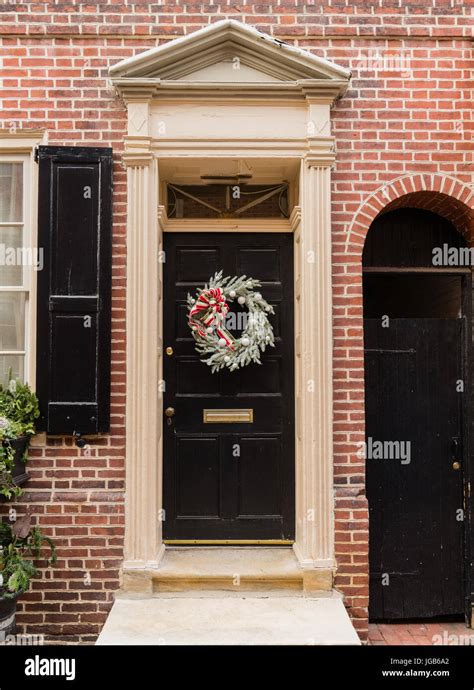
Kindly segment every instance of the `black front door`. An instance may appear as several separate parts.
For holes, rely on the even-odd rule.
[[[167,233],[164,242],[166,260],[164,267],[164,409],[174,407],[175,415],[164,420],[164,539],[169,540],[199,541],[214,540],[291,540],[294,536],[294,412],[293,236],[281,233],[246,233],[232,234],[210,233]],[[275,346],[262,354],[262,365],[252,364],[233,372],[223,371],[213,374],[208,366],[199,359],[187,322],[186,297],[202,287],[214,273],[221,270],[227,275],[244,275],[261,280],[261,294],[274,307],[275,315],[270,317],[275,333]],[[253,410],[253,422],[205,423],[202,412],[206,410]]]
[[[367,447],[367,491],[370,519],[370,614],[373,619],[422,618],[463,613],[463,509],[462,386],[465,378],[462,367],[462,348],[465,318],[392,318],[388,321],[381,318],[370,318],[364,320],[365,336],[366,421]],[[421,282],[412,293],[411,302],[426,293]]]

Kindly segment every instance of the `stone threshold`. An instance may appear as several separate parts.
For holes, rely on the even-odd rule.
[[[126,595],[131,594],[153,595],[165,592],[218,591],[239,593],[246,591],[289,591],[297,593],[332,592],[333,574],[329,569],[306,570],[301,568],[292,549],[277,547],[193,547],[168,547],[158,567],[151,569],[124,569],[122,591]]]

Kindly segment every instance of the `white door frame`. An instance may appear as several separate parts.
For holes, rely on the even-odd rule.
[[[128,134],[124,139],[128,192],[127,227],[127,322],[125,571],[156,570],[165,550],[162,540],[162,372],[162,235],[171,227],[159,199],[160,169],[163,165],[186,166],[195,159],[220,160],[238,159],[271,166],[283,161],[299,166],[298,196],[287,228],[295,234],[296,535],[294,551],[302,568],[318,571],[319,582],[324,573],[330,589],[335,565],[334,550],[332,356],[331,211],[330,171],[335,159],[335,144],[330,132],[330,107],[347,86],[349,73],[334,66],[334,74],[318,80],[307,78],[284,83],[243,84],[221,81],[218,86],[187,81],[179,82],[127,74],[142,57],[129,59],[112,69],[115,84],[128,108]],[[154,60],[157,66],[167,45],[146,53],[147,75]],[[275,221],[251,222],[257,233]],[[250,224],[232,222],[234,229],[250,231]],[[211,226],[205,220],[197,224],[203,232]],[[238,29],[237,34],[248,38],[249,29]],[[228,31],[229,22],[224,22],[222,31]],[[265,51],[259,42],[254,51]],[[306,70],[309,53],[304,53]],[[184,39],[177,40],[178,51]],[[318,58],[309,58],[319,65]]]

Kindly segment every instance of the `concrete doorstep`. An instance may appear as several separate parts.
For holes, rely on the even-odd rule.
[[[219,592],[179,594],[164,593],[145,599],[120,598],[116,600],[98,640],[97,645],[268,645],[360,645],[360,641],[351,623],[340,595],[336,593],[321,597],[289,596],[275,596],[273,592],[244,593],[239,597]]]
[[[216,547],[168,547],[157,569],[125,569],[123,574],[122,591],[128,594],[146,595],[175,592],[187,592],[196,591],[198,595],[204,591],[217,591],[238,593],[263,591],[267,593],[285,591],[297,593],[310,592],[318,596],[324,591],[330,594],[332,590],[332,573],[331,569],[304,570],[300,568],[292,548],[258,547]]]

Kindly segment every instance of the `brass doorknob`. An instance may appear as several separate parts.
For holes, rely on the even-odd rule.
[[[169,407],[165,409],[165,415],[169,418],[173,417],[175,414],[175,410],[173,407]]]
[[[455,460],[452,464],[453,469],[455,470],[459,470],[461,466],[460,462],[456,461]]]
[[[171,346],[167,346],[169,347],[166,347],[166,353],[168,356],[172,356],[173,354],[173,348]]]

